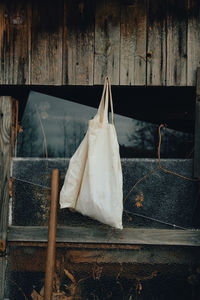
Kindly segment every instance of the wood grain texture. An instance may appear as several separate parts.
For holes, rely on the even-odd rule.
[[[142,229],[126,228],[121,231],[111,229],[94,227],[79,227],[61,226],[57,228],[56,241],[59,242],[87,243],[127,244],[142,245],[165,245],[188,246],[200,246],[200,231],[196,230],[176,230],[154,229]],[[13,226],[9,227],[8,240],[10,242],[16,241],[37,242],[46,242],[47,240],[48,231],[47,227],[33,226],[35,227],[30,226],[26,227],[21,226]]]
[[[167,0],[167,67],[166,82],[167,86],[183,86],[187,84],[187,0],[176,0],[178,1],[171,0]]]
[[[175,247],[171,246],[165,247],[155,246],[145,246],[140,249],[131,250],[121,249],[110,249],[112,250],[104,249],[88,249],[83,247],[82,249],[77,249],[74,243],[74,247],[70,249],[57,247],[56,252],[56,257],[57,265],[61,264],[62,268],[67,268],[69,271],[71,267],[75,267],[75,274],[78,275],[80,271],[85,271],[89,274],[92,274],[94,270],[94,266],[97,262],[102,264],[105,273],[109,272],[113,277],[114,269],[118,275],[119,271],[120,263],[125,263],[123,274],[120,274],[120,277],[132,277],[135,272],[138,276],[138,271],[142,271],[143,275],[145,267],[151,267],[163,273],[167,272],[173,274],[174,270],[171,266],[176,264],[179,265],[179,271],[184,264],[188,272],[188,265],[198,266],[200,262],[199,253],[199,247]],[[10,247],[10,270],[14,271],[29,272],[44,272],[45,266],[46,248],[34,247],[32,248],[24,246],[25,247]],[[109,271],[108,267],[111,267],[110,273]]]
[[[4,16],[3,14],[4,26],[4,38],[1,45],[3,49],[2,54],[2,60],[4,64],[3,75],[4,78],[2,83],[7,84],[30,84],[29,76],[30,72],[29,57],[30,59],[30,47],[29,49],[30,41],[30,16],[31,10],[30,1],[21,0],[23,1],[5,1],[5,4],[3,8]]]
[[[118,249],[118,251],[113,249],[106,251],[103,249],[69,249],[66,253],[65,257],[68,263],[77,264],[88,263],[95,264],[98,260],[98,263],[122,263],[141,264],[139,263],[148,264],[175,264],[179,263],[180,264],[184,264],[182,263],[188,264],[191,258],[188,249],[181,251],[178,247],[174,248],[168,247],[149,247],[145,246],[138,250],[126,250]]]
[[[49,4],[47,3],[49,2],[36,0],[37,1],[32,1],[32,16],[31,27],[32,25],[31,34],[31,84],[50,85],[60,85],[62,82],[62,43],[63,21],[63,0],[54,1]]]
[[[18,131],[19,127],[18,129],[19,123],[18,124],[19,110],[19,101],[13,98],[11,99],[12,105],[12,126],[11,143],[11,156],[14,157],[15,155],[15,144],[17,139]]]
[[[148,1],[148,12],[147,45],[147,86],[152,86],[165,85],[166,77],[166,16],[166,1],[160,0],[154,1]]]
[[[136,0],[130,5],[125,4],[124,5],[122,1],[121,10],[121,28],[120,51],[120,85],[146,85],[146,32],[147,34],[146,25],[147,20],[146,7],[146,0]]]
[[[196,87],[196,105],[195,124],[195,137],[194,154],[194,177],[199,178],[200,180],[200,66],[197,70]]]
[[[200,63],[200,0],[156,0],[152,1],[148,0],[123,1],[117,0],[69,0],[59,0],[49,5],[46,1],[32,0],[8,1],[2,0],[0,4],[0,84],[13,84],[60,85],[64,84],[75,85],[85,85],[102,84],[106,75],[110,75],[112,84],[117,85],[140,85],[195,86],[196,70]]]
[[[118,85],[119,81],[120,67],[119,69],[120,49],[120,0],[105,0],[96,2],[95,25],[95,50],[94,73],[94,84],[103,84],[105,76],[109,76],[113,85]]]
[[[198,0],[188,0],[188,28],[187,49],[187,84],[188,86],[192,86],[196,85],[196,76],[197,68],[200,67],[200,1]]]
[[[5,58],[6,54],[6,48],[8,36],[7,35],[6,25],[5,10],[5,5],[4,1],[1,1],[0,4],[0,55],[1,59],[0,64],[0,84],[5,84],[6,80],[5,78],[6,70],[5,71],[6,67],[7,67]]]
[[[93,274],[92,269],[94,272],[94,264],[100,263],[103,267],[103,274],[109,274],[115,278],[119,272],[120,263],[124,263],[124,272],[120,273],[120,277],[133,277],[134,274],[144,273],[147,266],[148,272],[150,266],[155,269],[162,272],[163,275],[166,272],[173,274],[174,270],[181,272],[181,265],[186,267],[188,273],[188,265],[198,266],[200,262],[199,253],[199,247],[175,247],[171,246],[165,247],[155,246],[145,246],[140,249],[131,250],[125,249],[102,249],[90,249],[85,248],[83,244],[83,249],[77,249],[74,243],[74,247],[70,249],[57,247],[56,252],[56,257],[57,265],[61,264],[62,268],[72,269],[76,270],[76,276],[82,271],[88,274]],[[31,271],[40,272],[45,270],[45,264],[46,248],[32,247],[32,248],[24,246],[25,247],[10,247],[10,270],[15,271],[29,272]],[[179,268],[171,266],[177,264]]]
[[[94,54],[94,12],[95,2],[91,0],[82,1],[81,0],[77,0],[73,1],[64,1],[64,25],[63,48],[63,84],[80,85],[93,85],[93,76]]]
[[[5,289],[6,277],[7,261],[6,257],[0,257],[0,299],[4,300]]]
[[[11,141],[11,132],[12,112],[12,108],[11,101],[10,97],[2,96],[0,98],[0,237],[1,245],[0,250],[5,251],[5,243],[7,235],[8,210],[9,200],[9,189],[10,167]]]

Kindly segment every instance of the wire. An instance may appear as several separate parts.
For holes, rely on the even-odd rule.
[[[187,228],[177,225],[163,221],[150,217],[145,216],[137,213],[131,212],[127,210],[124,210],[125,213],[134,215],[140,217],[154,221],[155,221],[162,224],[174,227],[175,228],[184,229],[182,230],[187,230],[190,228]]]
[[[11,177],[14,179],[18,181],[24,182],[35,186],[42,187],[40,188],[51,190],[51,188],[49,187],[38,184],[25,180],[20,179],[15,177]]]

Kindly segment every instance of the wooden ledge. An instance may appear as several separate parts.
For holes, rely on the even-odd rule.
[[[124,228],[122,231],[108,228],[108,227],[63,227],[57,227],[57,235],[56,239],[57,243],[69,243],[90,244],[92,243],[97,245],[100,244],[137,245],[150,245],[191,246],[200,247],[200,230],[177,230],[173,229],[169,230],[163,229],[155,229],[133,228]],[[48,235],[48,228],[39,226],[10,226],[8,230],[8,243],[17,243],[20,245],[21,242],[26,243],[46,243]]]

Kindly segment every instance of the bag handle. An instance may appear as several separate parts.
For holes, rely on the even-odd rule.
[[[100,123],[108,123],[108,98],[110,99],[111,115],[112,124],[114,124],[114,120],[113,103],[112,98],[111,85],[110,80],[108,76],[105,77],[105,78],[103,91],[102,96],[98,110],[98,112]]]

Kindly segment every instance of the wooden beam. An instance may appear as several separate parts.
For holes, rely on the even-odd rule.
[[[11,97],[6,96],[2,96],[0,99],[0,251],[5,251],[5,247],[7,231],[8,214],[9,196],[9,189],[10,169],[11,147],[11,134],[12,114],[12,110]]]
[[[0,299],[4,300],[2,299],[4,299],[5,287],[6,274],[7,262],[6,257],[0,257]]]
[[[194,177],[199,178],[200,178],[200,66],[197,70],[197,74],[196,91],[196,109],[195,128],[195,138],[194,155]]]
[[[173,230],[157,229],[125,228],[121,231],[112,229],[105,227],[81,227],[59,226],[57,229],[57,235],[56,241],[59,243],[65,243],[63,242],[72,243],[94,243],[99,244],[103,243],[110,244],[147,245],[160,245],[189,246],[200,246],[200,230]],[[8,234],[8,242],[47,242],[48,231],[47,227],[35,226],[10,226]]]
[[[11,143],[11,156],[14,157],[15,155],[15,145],[19,128],[18,120],[19,114],[19,103],[17,99],[12,98],[12,126]]]
[[[151,266],[156,269],[160,266],[166,267],[169,272],[175,272],[171,265],[176,265],[180,266],[175,270],[179,272],[183,266],[199,266],[200,262],[199,251],[199,247],[186,247],[178,246],[180,247],[170,246],[144,246],[134,249],[99,249],[98,246],[94,249],[83,247],[78,249],[74,243],[74,247],[70,248],[70,249],[57,246],[56,251],[56,265],[60,261],[62,268],[67,268],[69,271],[71,266],[77,271],[85,271],[92,272],[92,268],[97,264],[102,264],[105,266],[117,269],[117,274],[119,271],[119,264],[126,264],[123,269],[127,272],[124,276],[128,275],[129,268],[134,268],[131,270],[136,272],[140,269],[147,270],[147,266]],[[21,247],[9,247],[9,267],[11,271],[27,271],[44,272],[45,268],[46,248],[42,247],[28,247],[25,246]]]
[[[0,99],[0,252],[2,256],[0,259],[0,299],[4,299],[4,294],[6,267],[7,263],[5,255],[6,245],[7,231],[8,217],[9,195],[9,189],[10,169],[11,147],[12,109],[11,97],[6,96],[2,96]]]

